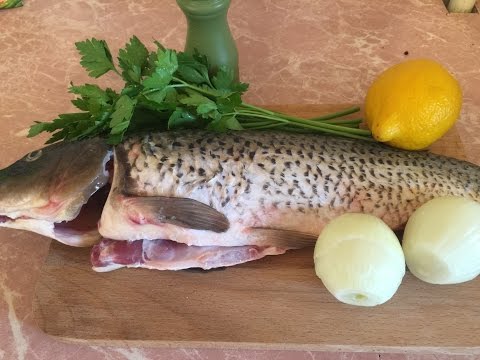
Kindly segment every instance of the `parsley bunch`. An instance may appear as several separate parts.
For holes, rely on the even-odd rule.
[[[164,131],[178,129],[206,129],[214,131],[241,130],[249,129],[260,130],[274,128],[295,132],[321,132],[361,139],[372,139],[369,130],[357,129],[361,119],[351,120],[337,119],[360,110],[355,108],[313,119],[304,119],[283,114],[247,104],[242,101],[242,95],[248,88],[247,84],[236,81],[232,70],[224,67],[218,68],[213,76],[207,58],[199,53],[191,54],[164,48],[159,42],[154,42],[157,49],[151,52],[137,37],[133,36],[123,49],[119,49],[117,69],[106,41],[93,39],[75,43],[81,57],[81,64],[93,78],[98,78],[108,72],[112,71],[122,77],[126,85],[119,93],[109,88],[103,89],[94,84],[71,85],[69,91],[77,96],[72,102],[81,112],[61,114],[51,122],[37,122],[31,126],[28,136],[32,137],[44,132],[53,133],[47,144],[63,140],[76,140],[88,137],[100,136],[108,138],[110,144],[119,144],[125,135],[142,131]]]

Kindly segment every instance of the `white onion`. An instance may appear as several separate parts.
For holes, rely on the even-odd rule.
[[[472,200],[459,197],[441,197],[432,200],[418,208],[410,218],[406,226],[403,241],[403,248],[407,265],[412,274],[426,282],[434,284],[454,284],[471,280],[480,274],[480,204]]]
[[[386,302],[395,294],[405,273],[405,261],[401,246],[395,234],[383,221],[371,215],[351,213],[337,217],[324,228],[317,241],[314,253],[315,269],[317,275],[331,294],[340,301],[351,305],[368,306],[375,306]]]

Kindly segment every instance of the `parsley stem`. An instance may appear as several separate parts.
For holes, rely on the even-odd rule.
[[[285,127],[285,124],[281,123],[269,123],[269,124],[258,126],[245,127],[245,124],[241,124],[243,127],[249,130],[262,130],[270,128],[281,127]]]
[[[301,124],[308,128],[314,128],[316,127],[322,129],[326,129],[353,134],[368,136],[371,136],[371,132],[368,130],[353,128],[347,128],[340,125],[337,125],[325,123],[320,123],[315,121],[300,119],[295,119],[291,118],[293,123]]]
[[[278,122],[288,123],[290,122],[286,119],[283,119],[275,116],[271,116],[269,115],[256,113],[252,111],[253,112],[247,111],[238,111],[234,114],[241,116],[252,117],[256,118],[269,119]]]
[[[348,133],[345,131],[341,131],[323,128],[323,129],[309,125],[303,125],[302,128],[298,128],[294,126],[290,127],[287,126],[282,128],[284,131],[301,132],[310,133],[310,131],[304,131],[305,128],[311,129],[320,132],[351,138],[364,140],[371,141],[375,141],[372,137],[368,136],[363,136],[358,134]],[[351,129],[349,130],[353,130],[355,129]]]
[[[250,104],[244,103],[242,103],[241,106],[249,109],[259,111],[266,114],[273,115],[275,115],[278,114],[272,111],[255,106]]]
[[[311,118],[308,120],[317,121],[321,121],[328,120],[348,115],[352,114],[359,111],[361,109],[357,106],[355,106],[344,110],[329,114],[322,116]]]
[[[313,118],[308,119],[310,120],[315,121],[321,121],[328,120],[352,114],[359,111],[361,107],[355,106],[336,112],[321,116]],[[272,111],[262,108],[247,103],[243,103],[242,102],[241,107],[249,108],[250,109],[259,111],[263,113],[266,113],[270,115],[276,115],[284,117],[289,116],[278,112]]]
[[[338,119],[326,120],[321,123],[324,123],[338,125],[344,126],[348,126],[352,127],[353,126],[357,126],[364,121],[361,117],[357,119]],[[242,124],[250,123],[255,124],[259,122],[253,118],[250,119],[246,119],[242,120]],[[232,115],[234,116],[239,114],[234,112],[235,113],[228,113],[223,115]]]
[[[358,128],[359,126],[358,124],[348,123],[342,123],[341,126],[345,127],[354,128]]]
[[[237,111],[238,115],[243,115],[259,117],[265,118],[277,121],[281,121],[285,122],[285,120],[290,123],[301,124],[308,128],[313,129],[329,129],[333,131],[342,132],[359,135],[370,136],[371,132],[368,130],[346,127],[339,125],[332,124],[321,122],[304,119],[287,115],[279,114],[272,115],[272,116],[260,114],[256,114],[255,112],[243,110],[244,111]]]
[[[357,119],[338,119],[326,120],[322,121],[322,123],[333,124],[345,126],[346,125],[358,125],[363,122],[363,119],[359,118]]]
[[[284,123],[278,122],[272,123],[272,121],[258,121],[250,122],[252,121],[246,122],[240,121],[241,125],[244,127],[249,128],[253,128],[271,125],[272,124],[277,124],[284,125]]]
[[[286,126],[282,128],[282,130],[295,133],[307,134],[311,132],[311,131],[306,129],[293,127]]]
[[[172,77],[173,80],[183,85],[183,88],[184,87],[189,88],[196,91],[204,94],[205,95],[211,96],[215,98],[219,95],[213,92],[206,90],[208,89],[198,87],[194,85],[188,83],[176,77]],[[173,84],[169,86],[178,85],[180,84]],[[182,86],[176,86],[178,87],[182,87]]]
[[[272,120],[276,122],[286,123],[294,126],[317,130],[338,135],[350,135],[361,136],[362,138],[371,136],[371,132],[368,130],[360,129],[351,127],[303,119],[291,116],[281,114],[269,115],[250,110],[237,110],[235,115],[244,116],[248,118],[259,118]]]

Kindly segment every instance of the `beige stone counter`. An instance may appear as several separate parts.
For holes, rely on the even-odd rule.
[[[459,80],[464,92],[464,104],[459,127],[469,160],[479,164],[480,138],[480,14],[448,14],[441,0],[325,0],[321,1],[263,0],[233,0],[230,15],[230,24],[239,48],[242,80],[252,84],[246,98],[252,104],[362,103],[368,85],[379,71],[406,58],[428,57],[441,61]],[[72,109],[67,88],[70,81],[77,83],[87,81],[81,66],[73,43],[91,36],[107,39],[114,52],[134,33],[145,41],[156,38],[168,47],[182,49],[186,27],[183,16],[173,0],[26,0],[23,8],[0,12],[0,166],[5,166],[42,143],[42,139],[26,139],[24,130],[33,120],[51,120],[55,115]],[[36,235],[2,229],[0,233],[0,359],[202,359],[209,360],[258,359],[346,359],[380,359],[378,354],[331,354],[306,352],[179,349],[158,349],[119,347],[94,347],[66,344],[55,340],[40,332],[32,322],[31,305],[35,282],[48,248],[48,240]],[[381,354],[381,360],[414,359],[415,355]],[[453,358],[425,355],[424,360]]]

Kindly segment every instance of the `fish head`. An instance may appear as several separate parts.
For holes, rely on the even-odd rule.
[[[107,184],[109,176],[106,163],[111,159],[111,150],[104,140],[97,138],[80,141],[57,143],[29,153],[14,163],[0,171],[0,225],[8,227],[20,228],[40,233],[54,238],[55,224],[59,224],[72,221],[78,216],[82,208],[95,192]]]

